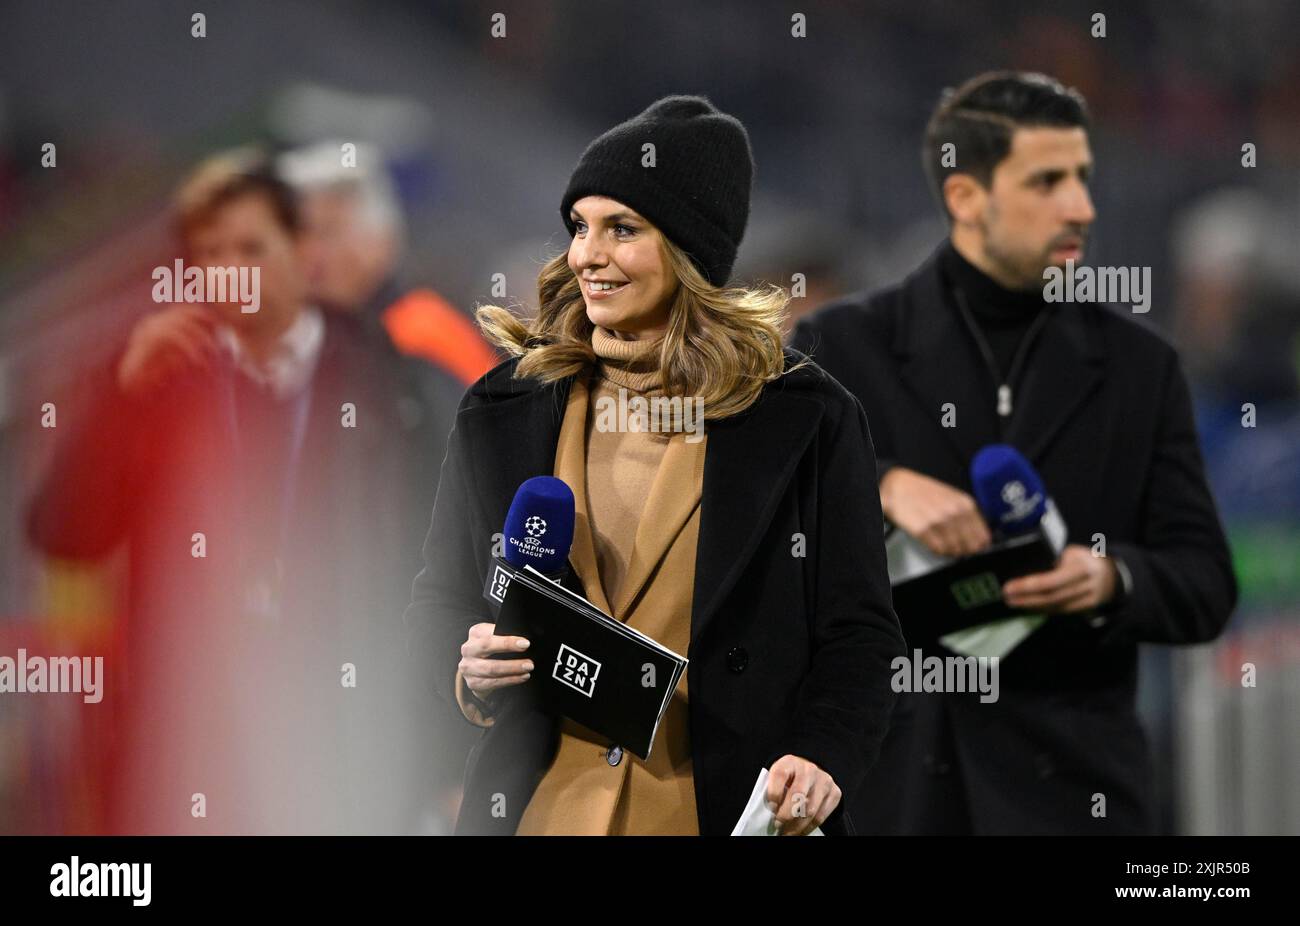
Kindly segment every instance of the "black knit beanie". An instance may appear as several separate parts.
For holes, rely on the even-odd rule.
[[[573,173],[561,205],[562,218],[571,236],[576,232],[569,211],[576,201],[587,195],[607,196],[631,207],[660,229],[669,240],[689,254],[700,272],[715,286],[727,284],[747,223],[753,170],[752,154],[746,130],[738,120],[717,110],[705,97],[680,95],[661,98],[639,115],[610,129],[587,146]],[[654,166],[642,166],[646,143],[654,144]]]

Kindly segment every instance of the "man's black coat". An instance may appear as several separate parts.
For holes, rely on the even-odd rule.
[[[1103,535],[1106,551],[1127,563],[1134,581],[1129,599],[1099,614],[1053,616],[1001,663],[1001,698],[989,705],[962,694],[902,694],[881,756],[851,810],[862,833],[962,828],[962,821],[945,819],[946,796],[959,788],[976,833],[1144,833],[1151,824],[1146,744],[1134,710],[1138,643],[1201,643],[1219,635],[1236,601],[1236,586],[1226,541],[1203,472],[1187,385],[1173,347],[1129,315],[1093,304],[1056,304],[1014,388],[1014,410],[1004,430],[996,412],[995,385],[944,284],[935,255],[897,287],[831,304],[800,324],[792,341],[857,396],[868,413],[882,474],[890,464],[911,468],[970,493],[970,459],[985,444],[1003,442],[1018,448],[1039,472],[1069,527],[1069,542],[1093,547]],[[903,618],[908,645],[930,655],[951,655],[935,640],[913,639]],[[946,403],[955,405],[956,427],[941,426]]]
[[[852,396],[811,364],[768,385],[756,403],[738,417],[709,422],[688,656],[691,750],[700,830],[703,835],[728,835],[740,816],[760,769],[786,753],[808,758],[832,776],[846,796],[857,787],[878,751],[893,699],[888,668],[903,646],[889,593],[878,495],[860,476],[876,466],[866,419]],[[424,549],[426,566],[417,579],[407,618],[415,652],[441,697],[452,700],[460,649],[472,624],[493,621],[482,595],[493,542],[521,482],[551,472],[571,378],[543,386],[531,379],[511,379],[517,360],[497,366],[469,390],[456,420]],[[558,724],[509,691],[469,758],[458,833],[512,834],[558,743]],[[823,827],[827,833],[852,832],[844,801]],[[569,587],[581,592],[570,570]]]

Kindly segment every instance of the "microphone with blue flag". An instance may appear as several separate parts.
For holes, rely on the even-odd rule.
[[[503,530],[503,557],[494,557],[483,596],[493,605],[494,614],[504,600],[511,578],[515,572],[529,566],[548,578],[559,582],[567,571],[575,524],[575,501],[572,489],[562,480],[552,476],[539,476],[528,479],[520,485],[508,511]]]
[[[917,640],[938,639],[951,648],[965,652],[973,639],[979,649],[1004,655],[1033,629],[1040,619],[1033,615],[1033,626],[1004,624],[1010,619],[1031,617],[1024,612],[1007,606],[1002,598],[1001,586],[1010,579],[1052,569],[1067,543],[1067,527],[1034,468],[1020,452],[1005,443],[983,447],[971,462],[972,493],[994,537],[990,548],[971,556],[956,558],[939,556],[895,526],[885,539],[895,609],[906,634]],[[1017,631],[1008,638],[1005,634],[990,639],[987,629],[998,626]],[[957,633],[979,627],[973,636]]]
[[[1027,459],[1014,448],[1003,443],[983,447],[972,460],[971,477],[974,497],[996,539],[1005,539],[1041,532],[1058,557],[1066,545],[1067,532],[1065,524],[1037,473]]]

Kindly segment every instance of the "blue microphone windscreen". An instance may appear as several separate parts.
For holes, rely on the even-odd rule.
[[[1014,535],[1034,529],[1041,520],[1046,509],[1047,497],[1041,478],[1021,453],[1009,445],[995,444],[984,447],[975,455],[971,465],[971,479],[974,496],[980,509],[991,528],[1006,535]]]
[[[517,569],[529,565],[547,576],[562,572],[567,566],[574,531],[575,505],[573,492],[562,480],[551,476],[541,476],[527,479],[517,491],[506,518],[504,530],[504,559]]]

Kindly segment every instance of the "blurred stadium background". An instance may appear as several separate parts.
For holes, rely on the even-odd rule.
[[[754,210],[738,273],[787,285],[795,272],[809,279],[799,313],[841,292],[895,281],[927,254],[944,233],[918,163],[921,128],[941,89],[987,68],[1044,70],[1085,93],[1094,117],[1096,223],[1091,262],[1152,267],[1155,292],[1150,319],[1178,343],[1197,392],[1198,420],[1213,485],[1232,540],[1243,596],[1227,635],[1210,647],[1145,652],[1140,706],[1157,759],[1166,833],[1298,834],[1300,826],[1300,380],[1300,5],[1280,0],[1135,0],[1108,8],[1106,38],[1089,35],[1094,3],[728,0],[706,3],[226,0],[206,6],[207,37],[190,37],[191,8],[162,0],[98,3],[8,1],[0,19],[0,655],[38,639],[64,653],[111,653],[122,587],[113,566],[93,570],[39,557],[24,541],[22,511],[41,467],[40,406],[68,393],[82,370],[120,342],[132,321],[151,308],[149,273],[167,250],[167,201],[176,179],[207,153],[255,140],[281,148],[341,137],[381,148],[408,215],[403,281],[432,288],[467,314],[503,273],[509,301],[528,306],[538,265],[565,242],[557,211],[563,185],[586,140],[667,92],[703,92],[749,126],[758,165]],[[89,833],[102,826],[101,761],[113,735],[111,718],[73,697],[0,696],[0,832]],[[445,829],[461,754],[450,749],[413,833]],[[808,39],[789,39],[791,6],[808,15]],[[507,15],[507,37],[490,36],[492,13]],[[57,168],[40,166],[44,143],[57,145]],[[1240,426],[1245,402],[1257,406],[1258,427]],[[1257,146],[1258,167],[1242,167],[1242,144]],[[1257,666],[1257,688],[1241,686],[1243,663]]]

